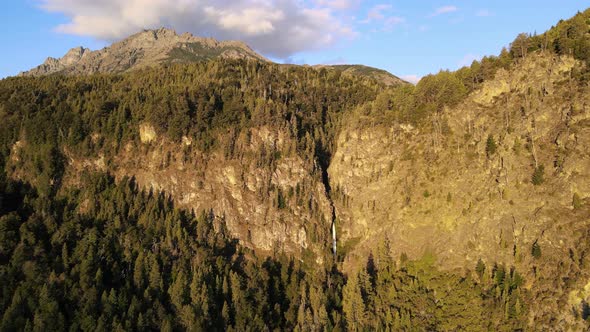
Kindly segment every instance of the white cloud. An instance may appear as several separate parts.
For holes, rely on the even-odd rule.
[[[265,35],[271,33],[275,30],[276,23],[284,19],[284,13],[279,10],[274,10],[266,11],[260,8],[247,8],[240,12],[234,12],[230,10],[217,9],[212,7],[205,7],[204,10],[205,14],[217,25],[223,29],[240,31],[248,36],[252,36]]]
[[[352,27],[337,15],[336,10],[343,10],[354,4],[358,0],[315,0],[314,4],[297,0],[100,0],[38,0],[45,11],[60,13],[69,18],[69,22],[56,27],[56,31],[69,34],[88,36],[109,41],[120,39],[144,29],[158,28],[164,26],[173,28],[179,32],[190,32],[196,35],[209,36],[221,39],[236,39],[244,41],[257,50],[269,56],[284,59],[295,53],[326,48],[343,39],[354,38],[357,34]]]
[[[459,9],[455,6],[448,5],[450,6],[445,6],[437,8],[434,12],[428,15],[429,19],[430,18],[444,14],[455,12]]]
[[[415,85],[416,84],[420,81],[421,77],[417,75],[413,74],[409,75],[404,75],[400,76],[400,78]]]
[[[487,9],[482,9],[476,12],[476,16],[481,17],[489,17],[495,15],[492,12]]]

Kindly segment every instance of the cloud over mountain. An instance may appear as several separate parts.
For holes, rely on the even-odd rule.
[[[166,26],[181,32],[187,31],[198,35],[209,36],[221,39],[238,39],[244,41],[260,52],[274,57],[285,58],[297,52],[315,50],[327,47],[344,38],[355,37],[355,31],[338,16],[336,11],[347,6],[349,1],[326,1],[304,2],[296,0],[131,0],[124,1],[114,0],[41,0],[41,9],[62,14],[69,18],[69,22],[58,26],[56,30],[64,33],[94,37],[98,39],[112,41],[122,38],[142,29]]]

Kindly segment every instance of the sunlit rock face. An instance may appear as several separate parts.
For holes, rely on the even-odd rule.
[[[166,63],[201,61],[216,58],[249,59],[267,61],[265,58],[255,52],[248,46],[242,42],[236,41],[218,41],[212,38],[197,37],[187,33],[179,35],[173,30],[163,28],[155,30],[145,30],[100,50],[94,51],[80,47],[74,48],[67,52],[65,56],[59,59],[49,58],[41,65],[21,74],[25,76],[41,76],[55,73],[76,74],[109,73],[118,73]]]

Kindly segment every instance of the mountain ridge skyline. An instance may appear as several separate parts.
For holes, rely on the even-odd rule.
[[[212,60],[216,58],[247,59],[275,63],[256,52],[244,42],[236,40],[218,40],[214,38],[200,37],[187,32],[179,34],[175,29],[162,27],[157,29],[144,29],[101,49],[91,50],[81,45],[68,50],[63,57],[59,58],[48,57],[43,63],[27,71],[20,72],[18,76],[40,76],[52,74],[82,74],[105,73],[120,73],[162,64],[183,63]],[[376,79],[387,85],[402,84],[406,82],[388,71],[360,64],[344,64],[332,65],[318,64],[309,66],[316,68],[336,69],[348,74],[366,76]],[[291,63],[284,66],[292,66]]]
[[[572,16],[576,11],[584,9],[586,5],[581,0],[557,4],[548,1],[534,2],[520,2],[517,7],[506,1],[484,4],[459,1],[444,3],[429,1],[414,5],[400,3],[393,6],[375,1],[306,1],[311,8],[323,8],[357,32],[354,38],[335,39],[333,44],[314,50],[299,50],[281,58],[272,57],[257,46],[261,42],[274,37],[261,30],[254,44],[245,39],[253,39],[242,33],[183,24],[187,20],[178,20],[173,17],[166,18],[166,10],[158,11],[147,5],[135,14],[134,22],[138,24],[132,31],[138,31],[142,28],[172,27],[180,31],[189,31],[195,34],[220,39],[236,39],[245,41],[256,50],[276,62],[300,64],[335,64],[348,63],[361,64],[384,69],[408,80],[414,80],[429,73],[435,73],[442,69],[453,70],[484,55],[497,54],[520,32],[544,31],[560,19]],[[71,48],[80,45],[93,49],[99,49],[111,43],[92,35],[92,30],[75,34],[56,29],[59,25],[71,23],[75,14],[86,9],[75,1],[67,1],[73,3],[67,8],[28,2],[5,3],[6,12],[11,13],[3,22],[4,28],[11,32],[0,37],[0,43],[10,46],[12,51],[0,55],[0,77],[12,76],[43,62],[46,56],[60,57]],[[444,7],[455,7],[455,11],[443,13],[432,17],[427,17]],[[113,15],[118,15],[122,7],[118,5],[113,7]],[[119,24],[102,24],[106,28],[117,29]],[[217,1],[202,2],[218,9]],[[384,29],[387,20],[398,23]],[[100,14],[99,10],[86,12],[91,16]],[[281,34],[282,38],[290,41],[290,34]],[[319,37],[323,36],[321,31],[311,29]],[[249,1],[239,1],[241,5],[248,6]],[[148,15],[154,18],[153,22],[146,21]],[[229,20],[232,12],[227,12],[225,17]],[[403,18],[403,22],[395,21],[396,17]],[[48,5],[57,1],[42,1]],[[101,0],[96,6],[107,1]],[[343,3],[336,7],[336,2]]]

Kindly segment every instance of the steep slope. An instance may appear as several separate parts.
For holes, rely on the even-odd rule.
[[[270,63],[220,59],[211,61],[154,68],[117,75],[71,76],[50,75],[39,78],[15,78],[2,81],[1,92],[5,98],[3,117],[12,128],[24,128],[13,135],[7,158],[9,175],[53,192],[63,187],[78,187],[87,172],[108,172],[120,179],[132,176],[144,190],[163,191],[170,195],[180,207],[198,212],[205,211],[225,221],[231,234],[244,245],[264,252],[283,251],[319,264],[331,258],[329,237],[333,213],[324,177],[328,152],[334,138],[333,130],[341,114],[372,99],[381,85],[361,78],[297,66],[289,67]],[[41,99],[28,98],[29,89],[37,90]],[[28,114],[26,124],[19,125],[21,112]],[[54,146],[50,152],[38,144]],[[41,149],[49,154],[38,155]]]
[[[441,267],[448,269],[477,269],[480,276],[502,280],[497,264],[503,263],[523,273],[526,281],[529,325],[538,329],[561,330],[581,330],[586,328],[589,271],[587,258],[590,229],[589,144],[590,94],[590,9],[540,35],[519,35],[511,45],[510,52],[504,50],[500,56],[486,58],[454,73],[444,72],[424,78],[415,89],[399,89],[381,95],[373,102],[360,108],[343,123],[328,172],[331,185],[345,270],[357,270],[366,264],[366,257],[377,249],[374,243],[391,242],[393,254],[414,259],[433,254]]]
[[[189,62],[207,60],[219,58],[267,60],[240,41],[218,41],[214,39],[197,37],[187,33],[178,36],[175,31],[164,28],[156,30],[145,30],[101,50],[93,51],[80,47],[72,49],[61,59],[49,58],[41,65],[20,75],[27,76],[38,76],[56,73],[72,74],[117,73],[166,63]]]
[[[125,176],[134,177],[140,186],[170,194],[177,202],[179,206],[196,211],[211,211],[225,222],[233,237],[240,238],[242,244],[266,253],[275,250],[287,251],[299,256],[307,251],[320,265],[325,257],[325,239],[329,238],[329,231],[331,219],[331,207],[318,171],[310,163],[310,158],[293,153],[290,149],[298,143],[289,131],[265,126],[257,126],[241,132],[230,130],[232,142],[227,141],[223,144],[234,144],[232,155],[222,151],[210,151],[206,153],[190,148],[191,139],[185,137],[184,142],[179,144],[157,136],[148,139],[144,137],[141,146],[128,142],[123,151],[113,158],[109,170],[121,178]],[[84,168],[72,168],[70,175],[74,177]],[[152,131],[152,126],[144,123],[139,130]],[[267,151],[274,156],[265,156],[263,151]],[[144,155],[137,160],[136,155]]]
[[[431,124],[416,128],[409,124],[390,124],[358,113],[350,118],[340,134],[329,173],[334,194],[341,242],[350,244],[348,265],[374,251],[374,242],[388,238],[397,256],[404,253],[416,259],[427,253],[435,253],[440,264],[448,269],[474,267],[480,257],[490,267],[495,261],[517,266],[526,276],[537,295],[549,291],[551,300],[538,302],[530,316],[538,324],[537,318],[568,304],[568,292],[585,285],[590,271],[581,269],[588,263],[580,261],[573,262],[574,257],[585,257],[589,249],[587,238],[590,230],[589,209],[584,202],[590,197],[590,159],[587,148],[590,143],[590,88],[575,81],[570,76],[573,69],[583,65],[572,58],[540,53],[530,55],[507,71],[503,69],[456,107],[448,108],[431,119]],[[542,257],[531,256],[533,246],[541,247]],[[566,327],[569,312],[555,321]],[[575,300],[571,305],[576,310],[583,310]],[[573,206],[573,197],[580,200]],[[532,178],[537,170],[537,179]]]

